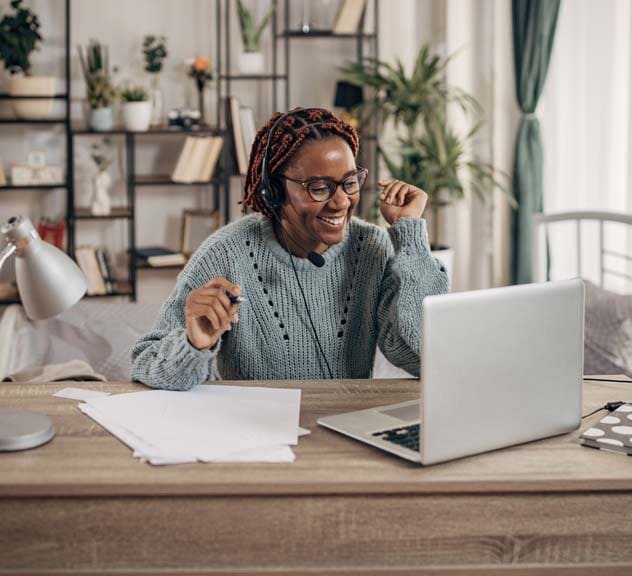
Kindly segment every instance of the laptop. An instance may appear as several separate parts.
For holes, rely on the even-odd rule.
[[[420,400],[373,408],[319,418],[320,425],[414,462],[429,465],[565,433],[579,427],[581,421],[583,369],[584,286],[580,278],[562,281],[522,285],[425,297],[423,301],[423,330],[421,358]]]

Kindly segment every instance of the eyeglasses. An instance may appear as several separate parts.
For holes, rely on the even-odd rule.
[[[321,178],[312,178],[305,180],[297,180],[284,175],[280,175],[281,178],[301,185],[308,193],[313,200],[317,202],[325,202],[330,200],[335,194],[338,187],[342,186],[343,191],[349,196],[355,195],[359,192],[366,180],[368,172],[366,168],[360,167],[352,174],[340,181],[325,177]]]

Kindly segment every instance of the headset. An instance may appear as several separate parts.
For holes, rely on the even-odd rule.
[[[285,191],[280,182],[270,178],[270,174],[268,168],[271,143],[276,132],[281,124],[286,118],[303,113],[308,113],[312,111],[320,111],[324,113],[331,113],[323,108],[302,108],[289,111],[280,116],[271,127],[266,144],[262,161],[261,174],[262,187],[260,192],[264,202],[276,217],[278,217],[275,211],[281,208],[285,200]],[[317,125],[323,122],[315,122],[312,124],[305,123],[305,125]]]
[[[285,191],[280,182],[271,179],[268,168],[270,148],[271,143],[276,132],[282,121],[290,116],[315,110],[319,110],[328,113],[324,108],[302,108],[286,112],[279,117],[271,127],[262,160],[261,183],[262,181],[261,197],[273,216],[278,222],[285,247],[290,256],[291,265],[298,285],[317,346],[321,356],[325,363],[330,379],[334,378],[332,370],[324,352],[311,316],[307,300],[298,276],[291,250],[287,241],[286,235],[290,237],[295,243],[300,246],[284,227],[278,212],[285,200]],[[315,266],[319,268],[323,266],[325,262],[323,256],[311,250],[307,255],[308,260]],[[316,122],[311,125],[321,124]]]

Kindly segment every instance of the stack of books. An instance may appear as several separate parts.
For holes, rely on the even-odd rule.
[[[252,146],[257,132],[253,109],[249,107],[240,105],[238,100],[234,95],[226,99],[226,113],[228,130],[232,132],[234,145],[233,152],[233,158],[239,174],[244,175],[247,173],[249,158]]]
[[[86,277],[87,281],[87,295],[106,295],[115,292],[116,281],[110,261],[108,252],[103,247],[87,246],[78,246],[75,251],[75,259]]]
[[[219,136],[204,137],[188,136],[181,151],[174,170],[171,176],[172,182],[182,183],[209,182],[213,177],[217,163],[223,144],[223,138]]]
[[[180,266],[186,264],[187,260],[186,256],[183,254],[164,247],[154,246],[136,249],[136,257],[150,267],[157,267]]]

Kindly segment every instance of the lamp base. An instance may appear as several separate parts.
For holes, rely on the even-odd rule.
[[[51,419],[45,415],[27,411],[8,409],[0,409],[0,451],[13,451],[24,450],[37,447],[49,441],[54,437],[55,431]]]

